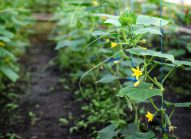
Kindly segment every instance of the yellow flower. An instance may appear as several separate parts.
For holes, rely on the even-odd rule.
[[[0,47],[4,47],[5,45],[5,43],[4,42],[0,42]]]
[[[119,44],[112,42],[111,43],[111,48],[113,48],[117,46]]]
[[[138,81],[134,83],[134,87],[138,87],[141,82],[139,79]]]
[[[139,67],[136,67],[136,69],[134,68],[132,68],[133,73],[132,76],[135,76],[138,81],[139,76],[141,76],[143,74],[141,70],[140,71]]]
[[[146,115],[145,116],[148,120],[148,122],[152,122],[154,117],[154,115],[148,111]]]
[[[169,126],[169,132],[174,132],[174,129],[178,128],[174,126]]]

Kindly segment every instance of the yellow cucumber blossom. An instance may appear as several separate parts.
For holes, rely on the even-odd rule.
[[[111,48],[113,48],[117,46],[118,44],[114,42],[111,42]]]
[[[145,116],[148,120],[148,122],[152,122],[154,118],[154,115],[148,111],[146,115]]]
[[[141,81],[139,79],[138,81],[134,83],[134,87],[138,87],[140,85]]]
[[[143,74],[141,70],[140,71],[139,67],[135,67],[137,68],[132,68],[133,73],[132,76],[135,76],[138,81],[139,76],[141,76]]]

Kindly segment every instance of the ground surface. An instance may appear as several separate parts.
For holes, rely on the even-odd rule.
[[[28,50],[25,56],[21,60],[24,66],[25,73],[30,73],[31,80],[29,84],[30,88],[25,91],[25,95],[20,96],[20,104],[19,113],[21,117],[21,123],[17,124],[15,132],[23,138],[26,139],[75,139],[86,138],[85,136],[77,135],[70,135],[68,131],[70,124],[63,127],[59,126],[59,121],[58,123],[59,118],[63,117],[64,118],[68,118],[68,114],[70,113],[75,116],[80,115],[80,106],[75,100],[74,94],[68,92],[64,92],[64,90],[59,82],[60,73],[61,74],[55,65],[51,65],[51,62],[55,57],[54,45],[47,40],[47,36],[48,32],[43,32],[36,34],[32,35],[30,39],[32,46]],[[28,116],[31,111],[36,116]]]
[[[176,126],[178,128],[176,129],[175,130],[175,135],[176,135],[181,139],[191,139],[191,133],[190,135],[191,129],[191,109],[185,108],[177,108],[175,111],[175,112],[171,120],[172,120],[172,125]],[[172,102],[191,102],[191,97],[190,95],[184,96],[183,94],[178,95],[173,93],[171,93],[167,96],[166,97],[167,99]]]

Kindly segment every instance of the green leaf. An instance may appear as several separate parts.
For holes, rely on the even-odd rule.
[[[118,92],[117,96],[122,97],[126,96],[130,99],[138,103],[143,102],[147,99],[152,97],[155,96],[161,96],[162,94],[162,90],[158,89],[151,89],[152,85],[153,84],[147,83],[142,83],[140,86],[136,87],[132,87],[130,86],[120,89],[119,94]]]
[[[174,103],[166,101],[165,100],[165,104],[168,106],[170,106],[181,107],[179,108],[184,107],[191,107],[191,102],[187,102],[179,103]]]
[[[188,43],[186,47],[186,48],[190,54],[191,52],[191,43]]]
[[[182,66],[183,65],[187,66],[191,66],[191,62],[187,61],[175,60],[173,63],[178,66]]]
[[[4,27],[0,26],[0,35],[4,35],[2,36],[6,37],[10,39],[14,37],[14,34],[11,32],[5,29]]]
[[[113,81],[117,79],[119,79],[119,77],[109,74],[106,75],[98,81],[96,82],[99,83],[108,83]]]
[[[124,138],[127,139],[154,139],[155,135],[153,131],[150,131],[145,133],[139,132],[137,132],[132,135],[128,135]]]
[[[2,41],[7,42],[7,43],[11,41],[10,39],[6,37],[0,36],[0,41]]]
[[[112,15],[101,13],[97,13],[99,14],[94,14],[94,16],[103,17],[105,17],[109,19],[119,19],[119,16]]]
[[[121,15],[119,18],[119,20],[122,26],[126,26],[136,24],[137,16],[133,13],[129,13],[129,11],[126,11],[122,14]]]
[[[7,77],[14,82],[20,77],[18,76],[17,73],[14,72],[10,67],[6,66],[0,66],[0,71]]]
[[[16,59],[15,55],[3,48],[0,48],[0,57],[6,57],[7,56],[13,60],[17,60]]]
[[[119,19],[108,19],[103,23],[111,24],[117,27],[121,26],[121,23],[117,20]]]
[[[95,31],[91,33],[93,36],[104,36],[108,34],[107,32],[99,31]]]
[[[166,54],[159,52],[151,50],[146,50],[139,48],[133,48],[125,50],[129,52],[129,53],[141,56],[151,56],[155,57],[164,58],[170,60],[173,64],[174,60],[174,56],[169,54]]]
[[[138,25],[151,26],[155,26],[159,27],[162,26],[162,27],[168,24],[169,22],[169,21],[159,18],[148,16],[144,15],[140,15],[137,17],[137,21],[136,24]]]
[[[153,131],[149,131],[145,133],[139,132],[137,132],[137,128],[138,129],[136,124],[134,123],[130,123],[129,125],[128,123],[128,128],[126,129],[120,129],[120,133],[121,133],[124,138],[125,136],[125,139],[154,139],[155,135]]]
[[[113,124],[110,125],[106,127],[100,131],[99,132],[100,139],[111,139],[117,135],[118,133],[118,132],[114,130],[116,130],[116,126]]]
[[[55,49],[58,50],[59,49],[67,46],[72,47],[76,47],[85,43],[85,39],[81,39],[77,40],[66,40],[58,42],[58,43]]]
[[[136,34],[136,35],[149,33],[152,34],[157,34],[162,35],[161,31],[159,30],[161,29],[149,28],[142,28],[140,29],[139,29],[133,32]]]
[[[184,49],[172,49],[170,50],[166,53],[174,55],[174,57],[176,57],[184,55],[186,52]]]

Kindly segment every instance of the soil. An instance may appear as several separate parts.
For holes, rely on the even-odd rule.
[[[191,108],[176,108],[174,115],[173,115],[171,120],[173,126],[176,126],[177,128],[174,133],[178,138],[179,136],[179,139],[191,139],[191,133],[190,135],[191,129]],[[191,102],[191,96],[189,95],[177,94],[173,92],[174,93],[169,93],[166,97],[166,99],[172,102]]]
[[[56,55],[55,48],[54,44],[47,40],[48,36],[46,35],[50,32],[40,30],[42,31],[32,35],[31,34],[30,41],[32,45],[27,51],[25,56],[21,60],[21,62],[24,66],[24,74],[29,73],[31,78],[29,84],[30,88],[25,90],[25,94],[20,96],[19,113],[20,120],[17,123],[15,127],[15,133],[20,136],[24,139],[84,139],[88,138],[86,134],[82,133],[77,135],[69,133],[69,128],[74,121],[70,121],[70,123],[64,126],[59,126],[59,119],[64,118],[68,119],[69,114],[72,114],[75,120],[81,114],[80,105],[78,101],[77,103],[73,93],[64,91],[62,85],[59,80],[61,73],[54,64],[54,60]],[[38,29],[48,25],[40,23],[41,27],[38,26]],[[34,116],[28,116],[30,112]]]

